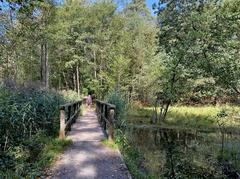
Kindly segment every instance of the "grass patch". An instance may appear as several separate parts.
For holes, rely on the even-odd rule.
[[[160,124],[156,124],[161,127],[172,128],[194,129],[211,130],[218,129],[217,118],[217,114],[222,110],[226,111],[228,115],[228,119],[225,123],[227,130],[232,131],[236,131],[240,128],[240,124],[239,115],[240,108],[235,106],[219,106],[221,107],[213,106],[203,106],[199,107],[183,106],[172,106],[169,110],[166,120]],[[137,124],[145,124],[150,125],[150,119],[152,115],[152,108],[136,108],[129,111],[125,117],[128,123]]]
[[[118,149],[118,145],[113,141],[110,141],[106,139],[100,142],[102,143],[102,144],[113,149]]]
[[[65,147],[70,145],[71,143],[72,145],[72,141],[70,140],[51,139],[50,139],[47,139],[47,144],[46,142],[45,146],[42,151],[38,159],[37,164],[38,165],[42,168],[46,168],[50,166],[52,166],[51,165],[59,155],[60,154],[64,151]]]
[[[150,179],[150,176],[147,177],[146,174],[139,169],[139,165],[141,164],[141,158],[139,153],[135,148],[128,144],[123,142],[124,138],[123,134],[119,134],[115,137],[117,138],[115,142],[113,141],[105,140],[101,141],[102,144],[113,149],[117,149],[121,151],[121,153],[123,156],[124,161],[129,170],[133,177],[139,179],[146,178]]]

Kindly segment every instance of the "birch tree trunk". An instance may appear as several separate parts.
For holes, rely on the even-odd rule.
[[[73,75],[73,87],[74,91],[77,91],[77,79],[76,78],[77,74],[76,73],[78,72],[74,71],[72,75]]]
[[[48,51],[48,47],[47,43],[43,46],[45,46],[45,88],[48,89],[49,89],[49,58]]]
[[[77,64],[76,71],[76,78],[77,84],[77,88],[78,98],[80,95],[80,87],[79,74],[79,67]]]
[[[41,65],[40,69],[41,67],[40,72],[40,76],[41,84],[44,85],[45,84],[45,80],[44,76],[45,72],[44,73],[45,69],[44,71],[45,67],[44,66],[44,46],[42,43],[40,49],[41,53],[40,51],[41,55],[40,53],[40,64],[41,62],[40,66]]]

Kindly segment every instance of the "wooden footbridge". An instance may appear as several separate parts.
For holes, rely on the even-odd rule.
[[[82,101],[80,101],[60,106],[60,125],[59,138],[62,139],[66,138],[72,140],[73,144],[66,149],[53,166],[49,173],[49,178],[73,179],[77,178],[82,179],[111,179],[109,178],[118,179],[129,179],[131,176],[125,164],[119,151],[108,147],[101,142],[107,139],[114,140],[114,123],[116,119],[116,107],[113,105],[96,99],[96,109],[88,109],[79,117]]]

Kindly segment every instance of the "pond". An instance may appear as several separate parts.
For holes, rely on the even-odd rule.
[[[130,145],[134,147],[140,154],[142,161],[140,167],[142,171],[149,174],[154,178],[240,178],[239,174],[240,172],[240,136],[236,134],[220,132],[193,130],[188,130],[156,127],[145,125],[128,125],[124,130]]]

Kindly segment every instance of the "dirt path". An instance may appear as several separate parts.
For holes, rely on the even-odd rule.
[[[85,116],[80,117],[72,127],[72,130],[68,134],[68,138],[73,141],[73,145],[69,146],[66,150],[60,157],[51,170],[51,178],[62,179],[108,179],[112,178],[117,179],[127,179],[131,177],[125,165],[122,160],[119,152],[106,146],[100,143],[105,138],[101,129],[98,123],[96,115],[93,110],[89,110],[83,115]]]

